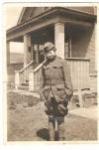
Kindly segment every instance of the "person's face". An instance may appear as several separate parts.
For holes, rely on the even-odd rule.
[[[55,56],[56,54],[54,50],[50,50],[52,51],[46,52],[46,57],[48,60],[52,60]]]

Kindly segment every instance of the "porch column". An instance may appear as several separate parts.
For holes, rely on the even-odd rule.
[[[64,23],[57,23],[56,22],[54,31],[55,33],[54,32],[55,38],[55,45],[57,50],[56,53],[57,55],[64,59],[65,57],[65,27]]]
[[[24,36],[24,68],[31,60],[31,36],[27,34],[25,35]]]
[[[36,63],[39,64],[39,44],[37,44],[37,48],[36,55]]]

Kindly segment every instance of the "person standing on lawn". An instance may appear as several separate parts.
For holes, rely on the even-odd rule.
[[[49,136],[51,141],[54,141],[55,139],[55,130],[57,124],[59,139],[61,141],[65,140],[64,129],[64,117],[68,114],[68,110],[67,105],[68,107],[68,102],[71,99],[73,92],[70,75],[69,69],[67,65],[66,61],[56,55],[56,49],[53,43],[49,42],[46,42],[44,45],[44,52],[46,60],[42,67],[43,83],[43,85],[41,97],[44,101],[46,107],[45,111],[48,116],[49,124]]]

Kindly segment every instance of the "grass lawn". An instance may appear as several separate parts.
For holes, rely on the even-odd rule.
[[[47,141],[48,139],[48,122],[47,117],[44,112],[44,106],[43,102],[38,102],[38,103],[32,106],[23,105],[22,103],[18,103],[18,104],[11,108],[8,107],[8,141]],[[65,133],[66,141],[72,141],[97,140],[97,121],[90,119],[82,117],[79,117],[74,115],[68,114],[68,115],[65,119]]]

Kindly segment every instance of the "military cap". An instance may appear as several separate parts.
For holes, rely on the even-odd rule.
[[[44,52],[48,52],[52,50],[56,51],[56,49],[53,43],[49,42],[46,42],[44,45]]]

